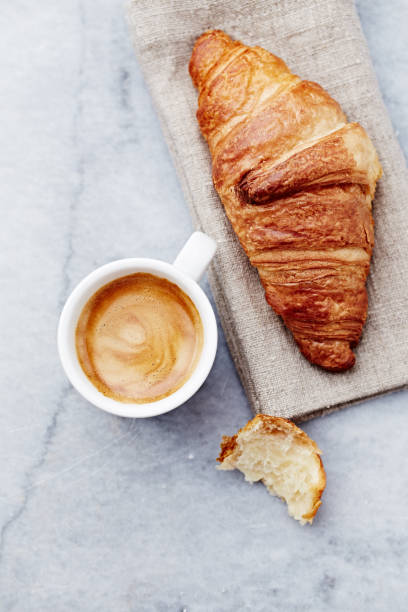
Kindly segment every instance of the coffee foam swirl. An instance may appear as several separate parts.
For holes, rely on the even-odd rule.
[[[190,298],[176,285],[164,279],[146,273],[137,273],[116,280],[102,287],[86,304],[79,318],[76,333],[77,352],[81,366],[92,383],[106,395],[120,401],[142,403],[158,400],[169,395],[181,387],[191,375],[198,361],[203,343],[203,329],[199,313]]]

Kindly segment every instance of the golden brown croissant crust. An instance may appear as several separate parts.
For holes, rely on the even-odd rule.
[[[258,270],[267,300],[292,332],[302,352],[311,362],[333,371],[345,370],[354,364],[355,357],[351,349],[359,342],[367,311],[366,281],[374,241],[371,203],[381,169],[375,149],[363,128],[358,123],[349,123],[337,102],[318,84],[302,80],[291,72],[280,58],[259,47],[248,47],[217,30],[206,32],[196,41],[189,66],[192,79],[199,92],[197,118],[212,155],[214,183],[233,227],[251,262]]]

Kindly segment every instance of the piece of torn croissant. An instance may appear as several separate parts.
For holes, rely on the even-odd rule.
[[[375,149],[364,129],[357,123],[349,123],[337,102],[318,84],[302,80],[291,72],[281,59],[259,47],[247,47],[217,29],[205,33],[196,41],[189,66],[191,77],[199,92],[197,119],[212,154],[214,184],[233,227],[253,266],[257,268],[268,302],[283,319],[307,360],[331,371],[345,370],[354,364],[355,357],[351,349],[358,343],[366,317],[367,299],[365,286],[374,241],[371,203],[381,169]]]
[[[219,469],[224,470],[239,469],[244,475],[246,480],[252,483],[261,480],[271,494],[280,497],[288,504],[288,513],[302,524],[312,523],[317,511],[321,504],[321,498],[326,482],[325,471],[320,457],[321,452],[315,442],[304,432],[290,421],[282,418],[265,415],[258,415],[232,437],[223,436],[220,455],[217,459],[220,463]]]

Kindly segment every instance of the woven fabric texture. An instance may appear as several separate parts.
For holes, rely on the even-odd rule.
[[[155,105],[195,225],[218,241],[218,251],[209,273],[211,287],[230,350],[254,412],[283,416],[300,421],[379,394],[403,388],[408,384],[408,220],[406,199],[408,180],[405,163],[381,97],[353,0],[166,0],[133,0],[128,7],[128,18],[137,56]],[[256,270],[251,267],[232,230],[212,183],[210,154],[196,122],[197,95],[188,73],[188,64],[195,39],[206,29],[222,29],[245,44],[262,46],[282,58],[294,72],[303,78],[318,82],[341,104],[350,121],[358,121],[364,126],[377,148],[384,173],[378,185],[373,207],[375,222],[375,246],[368,283],[369,304],[368,317],[361,342],[356,350],[356,366],[344,373],[328,373],[311,364],[303,358],[281,320],[266,303]]]

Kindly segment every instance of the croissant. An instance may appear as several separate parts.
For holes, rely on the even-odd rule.
[[[262,481],[270,493],[279,497],[287,502],[289,514],[302,523],[312,523],[317,511],[321,505],[321,499],[326,483],[326,475],[320,455],[321,451],[313,440],[293,423],[283,418],[262,414],[258,414],[233,436],[223,436],[220,455],[217,460],[220,464],[219,469],[224,470],[238,469],[245,475],[245,479],[250,482]]]
[[[259,47],[247,47],[217,29],[202,34],[195,43],[189,67],[191,77],[199,92],[197,118],[212,155],[214,184],[233,228],[252,265],[257,268],[267,301],[291,331],[303,355],[311,362],[333,372],[350,368],[356,362],[352,349],[359,342],[367,311],[366,283],[374,240],[371,204],[381,168],[374,146],[359,123],[349,123],[337,102],[317,83],[302,80],[291,72],[281,59]]]

